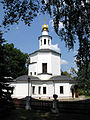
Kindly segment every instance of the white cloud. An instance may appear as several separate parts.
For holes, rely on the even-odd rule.
[[[68,61],[67,61],[63,59],[61,59],[61,64],[68,64]]]
[[[60,53],[60,47],[59,49],[58,44],[54,44],[56,45],[51,45],[51,49],[56,51]]]

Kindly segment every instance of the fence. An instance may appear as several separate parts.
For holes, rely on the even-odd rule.
[[[75,113],[82,114],[86,114],[90,115],[90,99],[86,100],[80,101],[58,101],[58,106],[59,112],[66,113]],[[31,100],[30,104],[32,109],[38,110],[51,111],[52,107],[52,105],[53,101],[39,100],[31,99]],[[26,102],[26,100],[25,99],[21,99],[17,100],[19,99],[14,99],[15,106],[18,108],[25,108]]]

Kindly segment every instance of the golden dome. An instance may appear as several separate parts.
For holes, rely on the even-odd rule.
[[[48,25],[44,24],[42,27],[42,31],[48,31]]]

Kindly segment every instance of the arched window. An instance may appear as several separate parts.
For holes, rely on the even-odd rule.
[[[48,38],[48,45],[50,45],[50,40]]]
[[[46,39],[44,39],[44,44],[46,44]]]

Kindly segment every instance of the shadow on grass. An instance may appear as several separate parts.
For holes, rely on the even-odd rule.
[[[62,113],[54,114],[50,112],[41,111],[37,110],[31,110],[31,111],[23,109],[15,109],[17,110],[12,110],[11,113],[3,120],[90,120],[90,116],[77,114],[67,113]]]

